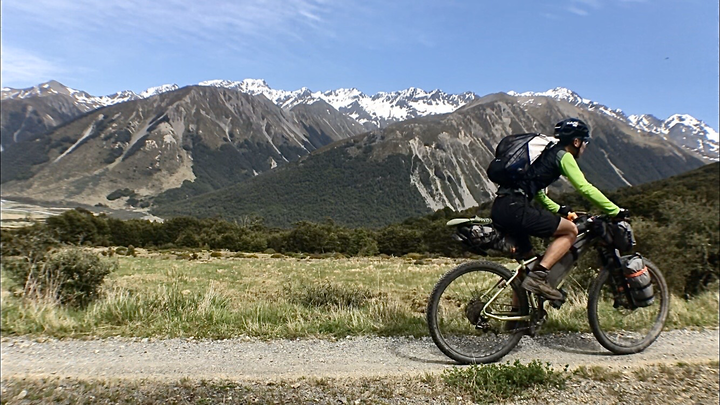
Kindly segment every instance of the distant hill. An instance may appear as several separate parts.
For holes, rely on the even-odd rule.
[[[658,215],[658,206],[668,200],[679,198],[688,198],[711,202],[720,200],[720,163],[716,162],[681,174],[632,187],[624,187],[607,193],[607,197],[622,207],[631,209],[631,215],[652,218]],[[590,203],[573,191],[559,195],[555,192],[552,196],[557,202],[569,205],[577,210],[593,210]]]
[[[720,197],[720,163],[716,162],[679,175],[637,186],[619,189],[609,194],[612,199],[622,206],[633,207],[634,214],[649,217],[657,211],[659,204],[666,200],[676,198],[690,198],[708,201],[718,201]]]

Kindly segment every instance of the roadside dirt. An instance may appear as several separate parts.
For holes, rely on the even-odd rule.
[[[168,339],[162,340],[116,338],[97,340],[36,340],[24,338],[2,338],[2,378],[58,377],[62,378],[97,379],[111,378],[140,380],[221,379],[263,381],[281,379],[337,377],[350,378],[416,375],[426,373],[437,373],[456,364],[442,354],[429,339],[362,337],[354,337],[335,341],[315,340],[290,340],[262,341],[246,338],[223,340]],[[502,360],[512,362],[517,359],[524,363],[537,359],[559,369],[569,366],[570,371],[580,366],[603,366],[610,369],[621,370],[650,364],[707,363],[720,357],[718,329],[698,331],[679,330],[664,332],[657,341],[644,352],[625,356],[613,355],[600,346],[591,334],[568,334],[523,338],[519,346]]]

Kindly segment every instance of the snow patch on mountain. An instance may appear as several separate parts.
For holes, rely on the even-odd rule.
[[[178,89],[180,87],[176,84],[166,84],[161,86],[151,87],[142,92],[138,96],[141,98],[148,98],[160,94],[167,92],[173,91]]]
[[[438,90],[427,92],[417,87],[395,92],[381,92],[371,96],[366,94],[355,88],[344,88],[328,91],[313,91],[305,87],[294,91],[277,90],[270,88],[264,80],[258,79],[246,79],[242,81],[213,80],[201,82],[198,85],[221,87],[238,90],[253,95],[263,95],[280,107],[288,109],[300,104],[312,104],[319,100],[323,100],[339,111],[351,117],[368,128],[378,128],[386,126],[390,123],[427,115],[449,113],[475,99],[476,95],[470,92],[457,95],[448,94]]]
[[[564,101],[576,106],[583,107],[591,111],[597,110],[597,111],[617,119],[625,121],[628,119],[621,109],[613,109],[588,99],[582,97],[578,94],[566,88],[560,87],[553,88],[544,92],[526,92],[520,93],[513,91],[508,92],[509,95],[522,98],[527,98],[526,103],[531,103],[536,102],[534,97],[546,97]]]

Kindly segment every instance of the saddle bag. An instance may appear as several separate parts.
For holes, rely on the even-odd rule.
[[[638,307],[645,307],[654,303],[654,294],[651,276],[647,267],[644,262],[643,257],[639,254],[634,254],[621,257],[621,261],[626,282],[633,303]]]
[[[515,242],[511,237],[502,235],[495,227],[490,224],[482,225],[476,224],[465,226],[459,226],[453,236],[457,240],[461,242],[472,252],[485,256],[488,254],[488,250],[494,250],[506,253],[515,253]]]

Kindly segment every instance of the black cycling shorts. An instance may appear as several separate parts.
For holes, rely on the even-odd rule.
[[[496,197],[491,210],[491,216],[493,223],[500,227],[504,232],[512,236],[516,241],[520,253],[524,253],[530,251],[532,247],[529,236],[534,236],[544,238],[550,237],[554,235],[560,223],[561,218],[554,214],[533,204],[533,202],[522,195],[518,194],[510,194]]]

